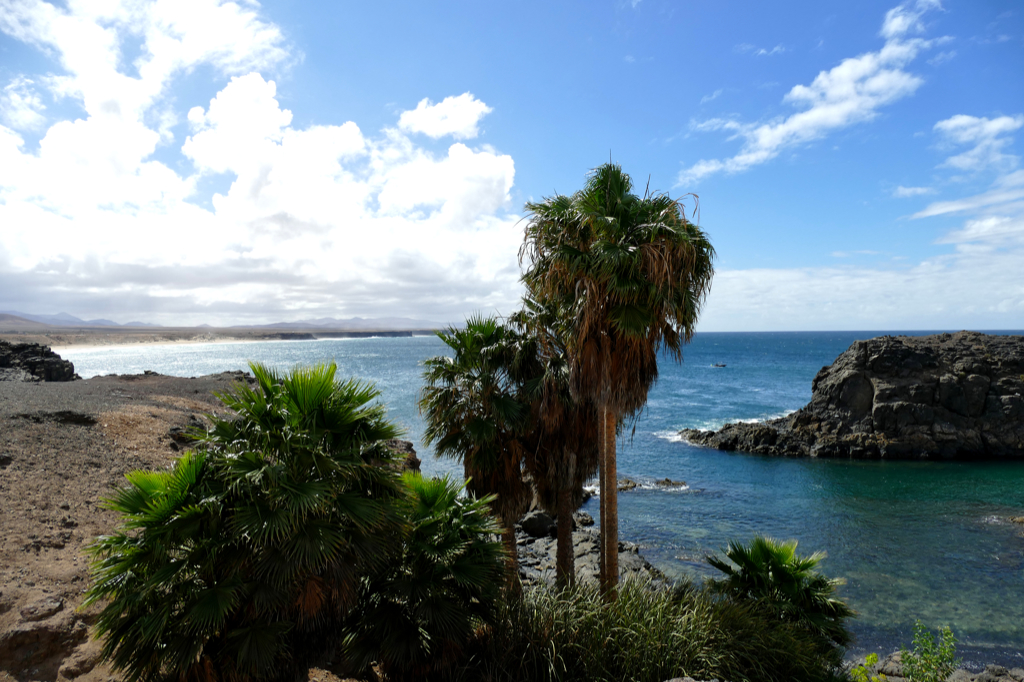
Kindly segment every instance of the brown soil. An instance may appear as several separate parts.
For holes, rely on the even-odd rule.
[[[38,383],[0,382],[0,682],[77,679],[86,682],[117,680],[111,669],[98,663],[98,642],[91,640],[89,628],[96,611],[79,611],[88,580],[87,561],[82,549],[97,535],[112,530],[117,518],[101,507],[101,500],[130,470],[161,468],[170,465],[178,448],[169,431],[223,408],[211,392],[226,390],[241,377],[236,372],[186,379],[151,374],[98,377],[86,381]],[[338,682],[338,678],[322,672],[309,677],[324,682]]]

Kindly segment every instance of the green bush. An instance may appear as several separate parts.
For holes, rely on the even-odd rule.
[[[845,582],[841,579],[830,579],[814,570],[826,555],[820,551],[804,558],[796,553],[797,541],[782,542],[762,536],[755,536],[747,547],[731,541],[725,555],[728,560],[710,556],[707,561],[725,574],[725,578],[709,581],[710,588],[739,600],[754,604],[779,620],[800,626],[818,638],[824,650],[830,653],[836,665],[841,664],[843,648],[852,640],[844,622],[855,615],[854,611],[833,595],[837,587]]]
[[[361,598],[344,631],[344,657],[351,668],[364,673],[376,661],[388,680],[423,679],[449,667],[457,661],[474,631],[492,618],[492,611],[505,577],[506,555],[498,536],[502,529],[488,511],[491,497],[479,499],[463,495],[465,486],[444,478],[426,479],[409,472],[403,478],[410,491],[408,515],[412,525],[399,554],[384,570],[364,579]]]
[[[901,657],[903,676],[910,682],[944,682],[959,666],[961,661],[955,658],[956,640],[949,626],[942,628],[937,639],[920,620],[915,622],[912,651],[908,651],[905,647],[901,647]]]
[[[334,364],[295,370],[283,377],[259,365],[251,365],[257,385],[240,385],[220,399],[238,416],[219,419],[196,451],[184,454],[168,472],[131,472],[125,485],[104,502],[123,519],[115,534],[98,538],[89,550],[94,558],[86,604],[105,603],[96,623],[104,657],[130,682],[177,678],[183,681],[290,680],[305,676],[310,663],[329,653],[337,643],[337,630],[354,605],[362,576],[384,568],[405,529],[400,505],[405,495],[392,455],[382,442],[399,434],[380,404],[373,403],[380,393],[371,386],[356,381],[336,382]]]
[[[528,590],[522,600],[501,599],[493,626],[480,631],[455,679],[507,681],[616,681],[657,682],[687,675],[699,679],[727,679],[735,682],[832,681],[841,679],[829,658],[822,656],[817,639],[798,625],[778,622],[754,607],[685,583],[671,590],[654,588],[650,583],[626,581],[615,603],[605,603],[595,585],[583,585],[565,590]]]

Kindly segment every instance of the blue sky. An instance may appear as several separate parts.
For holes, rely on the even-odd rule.
[[[1024,172],[1020,164],[1024,103],[1024,8],[1017,2],[973,1],[714,3],[678,2],[347,3],[112,0],[64,3],[0,0],[0,309],[182,324],[257,323],[320,317],[397,316],[453,322],[472,312],[511,312],[520,297],[518,250],[524,201],[577,190],[589,169],[612,157],[642,186],[700,197],[700,221],[718,250],[717,275],[699,330],[927,329],[1024,328]]]

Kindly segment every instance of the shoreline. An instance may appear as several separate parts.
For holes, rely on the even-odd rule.
[[[51,328],[27,331],[0,331],[0,340],[12,343],[32,343],[46,346],[57,353],[72,350],[89,350],[114,347],[147,347],[171,345],[242,343],[281,341],[305,341],[383,337],[408,337],[432,335],[436,332],[432,329],[390,329],[340,330],[309,328],[301,329],[252,328],[248,329],[214,328],[207,329],[187,328],[135,328],[128,330],[121,328]]]

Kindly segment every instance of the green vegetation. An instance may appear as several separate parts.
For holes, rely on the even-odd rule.
[[[846,679],[833,667],[831,659],[822,655],[817,640],[806,630],[792,623],[781,623],[763,611],[686,583],[671,590],[655,589],[648,583],[626,581],[616,601],[606,604],[597,586],[580,586],[567,590],[528,590],[522,600],[503,600],[493,627],[481,632],[456,680],[595,682],[625,680],[658,682],[686,675],[699,679],[727,679],[736,682],[836,681]]]
[[[424,374],[425,386],[419,403],[426,425],[424,440],[434,446],[436,455],[462,462],[470,491],[478,495],[492,495],[491,508],[501,521],[507,550],[512,561],[510,576],[517,576],[514,524],[528,508],[530,491],[523,479],[522,462],[526,452],[522,439],[530,420],[530,406],[521,399],[521,366],[530,355],[529,340],[495,319],[475,316],[468,319],[463,329],[452,327],[437,334],[452,352],[452,357],[438,356],[426,361]]]
[[[901,647],[901,657],[903,676],[910,682],[944,682],[959,666],[961,661],[955,658],[956,639],[948,626],[941,629],[937,640],[923,623],[917,621],[914,628],[913,651],[908,651],[905,647]]]
[[[489,498],[477,499],[461,495],[464,486],[445,478],[424,479],[411,471],[402,477],[410,492],[408,515],[411,526],[399,556],[383,570],[364,579],[359,600],[342,635],[342,654],[352,669],[366,672],[375,661],[390,680],[421,679],[457,663],[476,626],[490,621],[503,581],[505,555],[501,543],[491,538],[501,530],[488,511]]]
[[[657,358],[663,347],[680,360],[682,344],[690,340],[712,279],[714,251],[703,231],[687,219],[683,204],[665,194],[645,192],[643,198],[632,193],[632,180],[617,164],[609,163],[592,170],[583,189],[570,196],[556,195],[538,203],[527,203],[528,220],[522,255],[530,263],[522,279],[537,302],[560,311],[569,368],[569,382],[573,395],[590,401],[600,410],[600,493],[602,538],[601,579],[603,592],[613,599],[618,577],[618,526],[615,439],[618,426],[625,417],[640,412],[658,375]]]
[[[872,653],[866,656],[865,663],[853,667],[850,671],[850,677],[853,682],[887,682],[887,676],[880,673],[876,675],[871,674],[871,668],[877,664],[879,660],[878,654]]]
[[[157,680],[168,674],[190,680],[241,679],[289,679],[302,672],[309,661],[335,646],[336,631],[354,604],[361,575],[384,567],[406,523],[395,503],[405,495],[383,442],[399,433],[380,405],[371,404],[379,392],[356,380],[335,384],[333,364],[296,370],[284,378],[255,363],[256,387],[242,385],[220,399],[238,415],[237,419],[217,419],[201,448],[180,458],[169,472],[131,472],[127,484],[105,501],[108,508],[119,513],[124,521],[115,534],[99,538],[89,549],[95,560],[86,604],[105,602],[97,622],[97,634],[104,638],[103,655],[130,680]]]
[[[796,553],[797,541],[782,542],[762,536],[755,536],[747,546],[731,542],[725,554],[728,561],[718,557],[709,557],[707,562],[725,574],[725,578],[709,581],[710,587],[739,601],[752,603],[779,621],[791,623],[805,629],[818,640],[824,655],[831,655],[834,665],[841,664],[843,648],[850,642],[850,635],[845,626],[845,621],[855,615],[851,608],[833,596],[837,586],[843,583],[843,579],[831,579],[817,572],[816,568],[826,555],[820,551],[804,558]]]

